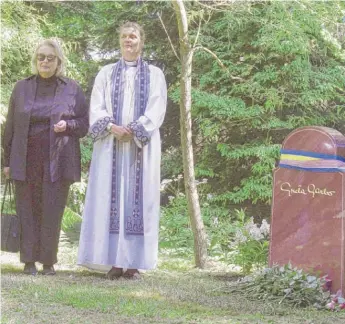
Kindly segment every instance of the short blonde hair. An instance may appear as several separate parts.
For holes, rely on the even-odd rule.
[[[59,42],[55,39],[45,39],[40,42],[37,46],[32,57],[32,62],[31,60],[33,74],[38,74],[37,65],[37,54],[39,49],[43,46],[49,46],[53,48],[57,57],[58,61],[58,64],[57,69],[55,75],[57,76],[61,76],[65,75],[65,56],[64,56],[62,48]]]

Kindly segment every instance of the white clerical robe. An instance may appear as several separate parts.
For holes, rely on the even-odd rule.
[[[142,148],[143,162],[143,211],[144,231],[143,235],[131,235],[126,233],[124,223],[124,211],[126,207],[127,198],[131,193],[127,189],[130,169],[128,152],[131,144],[141,147],[141,142],[136,138],[130,142],[120,142],[111,134],[104,127],[113,116],[113,111],[111,95],[112,87],[112,73],[114,64],[103,67],[96,78],[91,97],[90,110],[90,130],[95,124],[101,125],[100,120],[104,121],[101,131],[101,135],[95,139],[87,189],[78,253],[78,264],[95,270],[108,271],[113,266],[130,269],[153,269],[157,265],[160,204],[160,175],[161,143],[159,130],[165,115],[167,99],[167,91],[165,79],[162,71],[155,66],[149,65],[150,77],[149,95],[145,112],[138,120],[149,136],[149,143]],[[119,153],[116,158],[121,160],[121,179],[119,188],[120,192],[120,225],[118,234],[109,232],[113,149],[115,140]],[[124,93],[122,115],[122,124],[126,125],[133,121],[134,101],[134,86],[137,67],[127,65],[124,74]]]

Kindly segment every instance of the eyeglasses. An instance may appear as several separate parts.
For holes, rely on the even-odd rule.
[[[54,61],[56,58],[56,56],[52,55],[47,55],[47,56],[43,54],[38,54],[37,56],[37,60],[42,62],[45,61],[46,57],[47,59],[47,61],[50,62]]]

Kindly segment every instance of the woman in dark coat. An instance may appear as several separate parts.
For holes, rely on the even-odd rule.
[[[80,180],[81,167],[79,139],[87,134],[88,126],[88,109],[83,92],[76,82],[63,76],[65,62],[60,45],[54,40],[45,40],[38,45],[33,56],[32,65],[34,75],[16,83],[10,99],[8,114],[3,137],[4,159],[4,175],[14,180],[16,191],[16,203],[17,213],[21,222],[21,234],[20,261],[25,263],[24,273],[34,275],[38,274],[35,262],[43,263],[42,275],[55,275],[54,265],[57,261],[57,253],[62,216],[66,203],[70,184]]]

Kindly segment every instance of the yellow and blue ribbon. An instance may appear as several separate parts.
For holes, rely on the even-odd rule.
[[[320,153],[306,151],[292,150],[281,149],[280,154],[281,152],[279,167],[292,169],[309,171],[316,172],[345,172],[345,157],[337,155]]]

